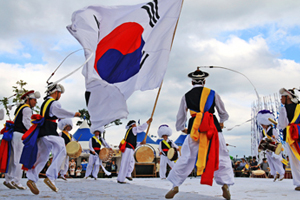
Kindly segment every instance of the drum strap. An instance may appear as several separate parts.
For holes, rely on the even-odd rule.
[[[100,147],[102,145],[101,141],[95,136],[92,137],[96,140],[96,142],[100,144]]]
[[[268,139],[273,139],[268,135],[267,135],[264,129],[262,131],[264,136],[266,137],[266,135]]]
[[[29,105],[27,104],[25,104],[21,106],[17,112],[13,121],[15,122],[16,119],[20,111],[25,107],[29,107]]]
[[[127,138],[129,133],[132,128],[131,126],[127,131],[124,139],[126,141]]]
[[[168,148],[169,150],[171,147],[168,142],[167,143],[164,139],[163,142]]]
[[[62,131],[70,140],[71,142],[71,137],[68,132],[64,131]]]

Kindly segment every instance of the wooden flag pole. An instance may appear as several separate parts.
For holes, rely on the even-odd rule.
[[[159,88],[156,98],[154,106],[152,111],[151,118],[153,117],[157,103],[160,92],[162,87],[163,81],[162,79],[162,81]],[[146,139],[150,128],[151,122],[150,122],[147,128],[147,130],[145,136],[145,137],[142,142],[144,145],[146,143]]]
[[[151,116],[152,119],[153,117],[157,103],[160,92],[162,87],[163,81],[162,79],[162,81],[158,91],[155,102]],[[171,51],[175,35],[177,28],[178,22],[180,17],[183,4],[184,0],[182,0],[182,3],[180,13],[175,27],[173,36],[171,45],[170,50]],[[150,128],[151,122],[150,122],[147,129],[145,136],[142,142],[142,144],[145,144],[146,143],[146,139]]]

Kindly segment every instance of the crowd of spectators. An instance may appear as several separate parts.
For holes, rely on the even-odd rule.
[[[247,161],[245,158],[238,159],[237,158],[235,162],[233,162],[233,167],[232,165],[235,175],[235,177],[248,177],[250,176],[252,171],[258,170],[262,170],[265,171],[267,177],[268,175],[269,177],[270,167],[269,169],[269,164],[267,160],[267,158],[263,158],[261,163],[258,163],[258,162],[255,156],[254,157],[250,157]],[[289,162],[287,166],[283,165],[285,169],[286,168],[289,168]],[[289,161],[288,155],[287,157],[287,161]]]

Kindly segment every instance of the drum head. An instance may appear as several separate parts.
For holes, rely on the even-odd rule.
[[[173,157],[175,153],[176,153],[174,148],[170,148],[168,151],[167,156],[169,160],[170,158],[170,161]]]
[[[176,149],[174,148],[170,148],[168,151],[167,156],[169,160],[174,161],[178,159],[178,154]]]
[[[79,149],[80,151],[80,145],[79,143],[75,141],[72,141],[68,143],[66,147],[66,150],[68,155],[70,154],[74,154],[78,152]]]
[[[68,143],[66,147],[67,155],[71,157],[72,158],[76,158],[80,156],[82,151],[81,145],[77,142],[76,141],[72,141]]]
[[[282,143],[278,143],[278,144],[275,150],[275,154],[279,155],[281,153],[282,149]]]
[[[252,175],[264,175],[265,173],[265,171],[261,170],[255,170],[251,172],[254,174]]]
[[[143,145],[139,147],[138,147],[135,152],[134,156],[137,162],[144,163],[149,163],[153,162],[155,157],[154,154],[154,150],[151,146],[147,145]]]
[[[99,158],[102,160],[106,160],[107,156],[108,158],[109,153],[109,149],[105,148],[102,148],[99,153]]]

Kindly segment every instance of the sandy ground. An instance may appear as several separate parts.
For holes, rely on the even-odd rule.
[[[65,181],[61,179],[57,180],[56,184],[59,189],[57,193],[53,192],[44,184],[43,179],[40,179],[37,185],[40,191],[40,195],[33,195],[29,189],[25,190],[11,190],[6,188],[2,183],[0,187],[0,199],[10,199],[14,200],[19,199],[23,200],[48,199],[63,199],[61,200],[76,199],[88,200],[97,199],[113,199],[120,200],[124,199],[129,200],[158,199],[165,199],[164,196],[171,187],[171,183],[166,180],[161,180],[158,178],[136,178],[126,184],[118,184],[115,177],[111,179],[100,179],[96,180],[92,179],[69,179]],[[252,200],[269,199],[300,199],[300,191],[295,191],[293,184],[291,179],[286,179],[280,182],[275,182],[271,179],[245,178],[236,178],[234,186],[230,187],[231,194],[233,200],[240,199]],[[179,189],[180,192],[173,198],[176,199],[186,200],[195,199],[200,199],[217,200],[224,199],[222,196],[221,186],[214,183],[212,187],[199,184],[200,180],[199,178],[188,178]],[[22,184],[26,185],[27,179],[22,179]],[[0,179],[1,183],[5,179]]]

